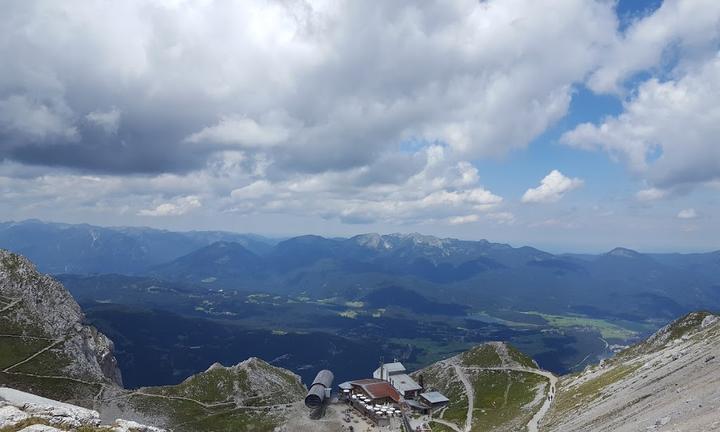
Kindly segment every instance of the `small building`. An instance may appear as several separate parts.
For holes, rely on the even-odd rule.
[[[389,381],[392,385],[404,398],[409,399],[415,399],[419,395],[423,388],[416,382],[407,374],[399,374],[391,376]]]
[[[369,399],[369,403],[376,404],[391,403],[398,404],[401,400],[401,395],[389,382],[378,379],[361,379],[363,380],[351,381],[348,383],[351,387],[354,394],[361,394],[365,396]]]
[[[448,398],[442,394],[436,391],[432,391],[419,394],[419,401],[428,406],[433,410],[446,406],[449,402]]]
[[[406,373],[406,369],[402,363],[398,362],[394,362],[392,363],[383,363],[374,371],[373,376],[376,379],[387,381],[406,399],[413,399],[417,397],[423,388]]]
[[[406,369],[402,363],[398,362],[391,363],[382,363],[379,368],[375,370],[373,374],[373,378],[382,380],[389,381],[390,376],[402,374],[406,374]]]

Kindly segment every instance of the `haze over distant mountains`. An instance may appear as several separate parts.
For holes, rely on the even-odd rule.
[[[0,245],[6,248],[30,257],[42,271],[52,273],[135,273],[145,270],[151,266],[166,262],[218,241],[229,241],[238,243],[257,253],[263,253],[272,246],[273,241],[260,236],[217,231],[174,232],[149,228],[125,227],[115,227],[109,228],[83,224],[48,223],[32,219],[19,222],[0,222]]]
[[[601,255],[553,254],[530,247],[517,247],[485,241],[467,241],[412,234],[364,234],[349,238],[326,238],[308,235],[277,241],[254,235],[223,232],[174,232],[143,228],[108,228],[86,225],[56,224],[30,220],[0,224],[0,246],[28,256],[44,272],[85,274],[98,273],[121,273],[185,283],[203,289],[235,289],[297,295],[302,293],[319,298],[337,297],[348,300],[361,300],[375,290],[392,286],[408,288],[429,298],[486,309],[539,310],[555,312],[571,312],[636,320],[673,316],[700,308],[720,308],[720,251],[694,254],[645,254],[620,247]]]

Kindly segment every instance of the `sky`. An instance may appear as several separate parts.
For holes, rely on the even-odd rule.
[[[119,2],[92,0],[28,0],[3,4],[0,28],[0,220],[40,219],[59,222],[143,226],[180,230],[225,230],[283,236],[309,233],[339,237],[368,232],[410,232],[538,246],[552,251],[601,252],[620,245],[649,252],[720,250],[720,3],[716,0],[545,0],[459,0],[374,2],[331,0],[130,0]]]

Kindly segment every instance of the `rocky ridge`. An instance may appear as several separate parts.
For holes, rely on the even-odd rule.
[[[67,290],[58,282],[49,276],[38,273],[34,265],[24,257],[0,249],[0,298],[3,302],[0,307],[3,312],[3,321],[0,326],[18,335],[29,337],[41,337],[55,341],[54,349],[64,358],[72,359],[63,369],[70,376],[87,380],[103,381],[121,386],[123,381],[113,353],[114,347],[112,341],[92,327],[83,324],[84,316],[80,307]]]
[[[583,431],[633,432],[638,431],[720,431],[720,339],[720,317],[706,312],[694,312],[666,326],[645,341],[629,348],[608,360],[587,368],[581,373],[562,377],[556,399],[539,430],[564,432]]]

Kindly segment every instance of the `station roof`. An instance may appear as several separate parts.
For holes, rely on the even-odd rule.
[[[409,375],[405,374],[398,374],[390,377],[390,380],[393,386],[399,391],[404,394],[404,392],[421,390],[422,388],[419,384],[414,381]]]
[[[428,402],[432,404],[446,403],[450,400],[442,394],[436,391],[431,391],[433,392],[428,392],[420,394],[420,397],[424,399]]]
[[[402,363],[398,362],[394,362],[392,363],[385,363],[383,367],[387,373],[391,374],[395,373],[404,372],[406,371],[406,369]],[[379,367],[378,370],[379,372]]]
[[[351,381],[350,384],[361,388],[363,392],[367,394],[372,400],[378,399],[389,398],[396,402],[400,402],[401,396],[395,388],[387,382],[379,379],[362,379],[364,380]]]

